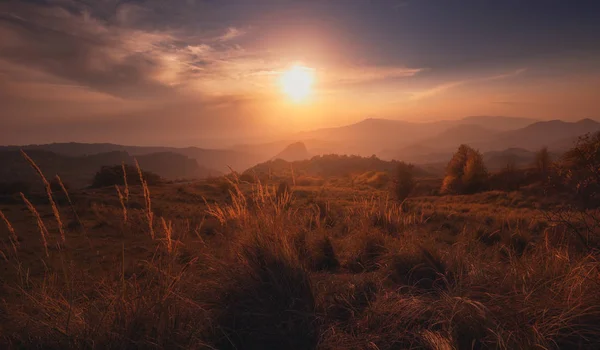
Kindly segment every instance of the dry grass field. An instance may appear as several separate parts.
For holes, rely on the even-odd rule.
[[[55,210],[44,192],[2,197],[0,303],[0,331],[2,348],[78,348],[325,349],[597,349],[600,345],[600,264],[591,241],[598,228],[568,219],[583,213],[568,213],[560,196],[544,196],[532,186],[513,192],[491,191],[468,195],[414,196],[399,204],[386,190],[333,178],[314,179],[287,186],[274,182],[245,181],[231,176],[195,182],[111,187],[51,192]]]

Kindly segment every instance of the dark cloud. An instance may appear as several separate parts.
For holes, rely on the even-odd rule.
[[[110,28],[84,14],[80,15],[65,11],[60,7],[35,8],[30,6],[21,6],[15,11],[0,13],[0,32],[4,38],[0,45],[0,59],[39,70],[112,95],[137,98],[168,94],[171,89],[165,84],[153,79],[162,69],[161,63],[151,51],[134,51],[124,43],[131,32]]]

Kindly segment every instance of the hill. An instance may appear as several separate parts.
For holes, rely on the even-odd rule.
[[[123,163],[134,164],[136,158],[142,169],[153,172],[164,178],[171,180],[185,178],[202,178],[220,175],[220,172],[199,166],[195,160],[176,153],[162,152],[137,156],[135,158],[126,152],[117,151],[81,156],[67,156],[43,150],[27,150],[27,154],[37,163],[49,180],[56,175],[60,175],[64,182],[75,188],[81,188],[89,185],[95,173],[103,166],[119,165]],[[38,184],[39,180],[29,164],[24,158],[19,151],[0,151],[0,162],[3,166],[0,170],[0,182],[7,183],[21,182],[28,184]]]
[[[178,148],[172,147],[158,147],[130,146],[106,143],[55,143],[51,144],[30,145],[18,146],[4,146],[0,147],[0,151],[18,151],[18,149],[48,151],[60,155],[72,157],[77,157],[94,155],[113,152],[125,152],[134,157],[146,155],[165,153],[176,154],[190,158],[196,161],[199,166],[209,169],[214,169],[219,172],[228,172],[230,167],[236,170],[241,171],[260,162],[270,158],[236,150],[224,149],[207,149],[195,147]]]
[[[421,164],[426,163],[437,162],[449,159],[458,146],[464,143],[470,144],[483,141],[497,135],[498,131],[492,130],[476,124],[460,124],[462,125],[453,126],[431,138],[427,139],[406,147],[396,150],[389,150],[383,153],[382,158],[387,159],[393,159]]]
[[[297,142],[287,146],[285,149],[272,158],[273,160],[278,159],[289,161],[297,161],[304,160],[310,158],[310,155],[304,143],[302,142]]]
[[[246,173],[253,174],[260,176],[272,175],[279,176],[290,176],[293,168],[294,176],[344,177],[360,174],[367,172],[383,172],[392,173],[396,171],[398,161],[385,161],[373,156],[371,157],[364,157],[332,154],[315,156],[310,159],[290,162],[280,159],[273,160],[259,164],[247,170]],[[416,175],[425,177],[428,173],[416,167]]]
[[[483,127],[499,131],[506,131],[518,129],[525,127],[534,123],[539,122],[539,120],[530,118],[515,117],[497,116],[469,116],[462,119],[461,118],[461,122],[468,124],[483,126]]]
[[[531,152],[537,151],[543,147],[549,147],[554,153],[560,153],[571,147],[576,139],[583,134],[600,130],[600,123],[590,119],[585,119],[575,122],[568,122],[557,120],[537,122],[522,128],[506,131],[500,131],[475,124],[464,124],[452,126],[430,138],[421,140],[410,145],[393,149],[386,149],[378,154],[384,159],[396,159],[421,164],[439,162],[450,157],[460,144],[468,144],[483,152],[503,152],[508,149],[521,149]],[[525,122],[518,119],[516,122]],[[473,116],[467,120],[473,120]]]
[[[432,146],[432,152],[449,151],[444,147],[453,147],[465,142],[482,141],[482,138],[519,129],[538,121],[534,119],[497,116],[472,116],[461,119],[455,120],[445,120],[430,122],[412,122],[397,120],[371,118],[352,124],[340,127],[319,129],[295,135],[300,139],[318,139],[330,142],[329,149],[324,153],[353,154],[368,156],[375,154],[385,159],[394,159],[400,155],[411,158],[403,158],[403,160],[413,160],[423,153],[413,154],[402,149],[416,146]]]
[[[488,141],[474,143],[474,146],[484,150],[496,150],[510,148],[522,148],[534,151],[542,147],[546,146],[552,149],[559,150],[557,146],[564,147],[564,139],[574,139],[586,133],[595,132],[600,130],[600,123],[590,119],[584,119],[576,122],[567,122],[559,120],[554,120],[535,123],[520,129],[504,132],[500,134]]]

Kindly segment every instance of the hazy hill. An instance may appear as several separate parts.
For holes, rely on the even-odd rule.
[[[556,146],[564,147],[566,138],[575,140],[577,137],[587,133],[600,131],[600,123],[590,119],[584,119],[576,122],[567,122],[559,120],[554,120],[535,123],[520,129],[504,132],[487,141],[474,143],[474,146],[484,150],[496,150],[510,148],[524,148],[530,150],[536,150],[547,145],[550,149],[561,150]]]
[[[533,119],[496,116],[472,116],[457,120],[445,120],[430,122],[412,122],[396,120],[370,118],[350,125],[340,127],[315,130],[299,134],[299,138],[308,138],[326,140],[332,143],[329,153],[352,154],[367,156],[374,154],[386,159],[393,159],[400,153],[407,153],[398,151],[406,147],[413,147],[417,144],[424,146],[433,143],[433,152],[439,152],[441,148],[450,147],[465,142],[479,141],[485,137],[490,137],[494,134],[521,128],[537,121]]]
[[[309,138],[326,140],[333,143],[332,147],[329,151],[333,153],[348,154],[354,154],[368,156],[376,154],[385,149],[392,149],[397,148],[402,145],[406,145],[434,135],[438,132],[445,130],[446,126],[440,123],[413,123],[404,121],[370,118],[357,123],[341,127],[316,130],[300,134],[300,138]]]
[[[456,149],[460,145],[464,143],[470,144],[482,142],[493,137],[500,132],[488,129],[479,125],[471,124],[463,124],[461,125],[453,126],[433,137],[422,141],[416,144],[402,148],[394,152],[392,156],[388,156],[393,152],[387,152],[387,158],[392,159],[420,163],[435,162],[449,157]]]
[[[196,161],[198,165],[208,169],[214,169],[220,172],[227,172],[229,166],[235,170],[241,171],[271,157],[263,157],[248,153],[235,150],[221,149],[206,149],[195,147],[180,148],[168,147],[159,147],[129,146],[106,143],[54,143],[52,144],[16,146],[6,146],[0,147],[0,151],[5,150],[36,150],[49,151],[61,155],[75,157],[86,156],[110,152],[125,152],[132,156],[137,157],[144,155],[163,153],[179,154],[191,158]]]
[[[289,145],[282,151],[272,158],[273,160],[278,159],[289,161],[297,161],[304,160],[310,158],[310,155],[304,143],[302,142],[297,142]]]
[[[120,165],[123,161],[127,164],[134,164],[134,157],[123,151],[117,151],[81,156],[67,156],[43,150],[30,150],[26,151],[49,179],[53,178],[57,174],[72,187],[84,187],[90,184],[95,173],[103,166]],[[218,171],[200,167],[195,160],[176,153],[161,152],[152,154],[142,155],[136,157],[142,169],[153,172],[166,179],[201,178],[220,175]],[[19,182],[40,184],[40,181],[35,172],[19,151],[14,150],[0,151],[0,164],[4,165],[0,169],[0,182],[10,183]]]
[[[528,118],[515,117],[495,116],[469,116],[464,118],[459,121],[460,122],[468,124],[477,125],[490,129],[501,131],[506,131],[523,128],[534,123],[539,122],[539,120]]]
[[[264,161],[270,159],[279,152],[291,143],[287,140],[279,140],[281,141],[268,142],[264,143],[248,144],[238,144],[231,147],[230,150],[241,153],[249,153],[257,156],[263,158],[261,161]]]
[[[568,122],[557,120],[537,122],[519,129],[506,131],[500,131],[484,127],[477,124],[464,124],[452,126],[430,138],[424,139],[410,145],[382,151],[378,155],[385,159],[392,159],[408,161],[418,164],[433,163],[449,157],[461,143],[468,144],[483,152],[502,151],[509,149],[523,149],[529,151],[536,151],[545,146],[555,152],[559,153],[569,148],[578,137],[586,133],[600,130],[600,123],[590,119],[585,119],[577,122]],[[526,121],[518,119],[513,124]],[[468,120],[474,120],[471,116]]]
[[[165,153],[179,154],[194,160],[202,167],[228,173],[230,167],[237,171],[243,171],[259,163],[279,156],[292,160],[307,158],[309,154],[342,154],[366,156],[376,155],[380,158],[390,160],[395,159],[421,164],[443,161],[450,156],[460,144],[466,143],[484,152],[504,150],[510,148],[521,148],[533,151],[547,145],[551,150],[560,151],[570,147],[575,139],[583,134],[600,130],[600,123],[590,119],[584,119],[577,122],[568,122],[557,120],[541,122],[526,118],[494,116],[471,116],[458,120],[446,120],[422,123],[394,120],[369,118],[354,124],[332,128],[321,129],[295,134],[294,139],[303,142],[305,150],[293,151],[281,151],[293,141],[287,140],[257,144],[235,145],[228,149],[207,149],[195,147],[182,148],[129,146],[105,143],[97,144],[75,143],[60,143],[41,145],[13,146],[0,147],[0,150],[16,150],[20,149],[49,151],[62,155],[75,157],[112,152],[126,152],[130,155],[137,157],[150,154]]]

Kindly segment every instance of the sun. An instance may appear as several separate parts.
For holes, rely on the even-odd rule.
[[[295,65],[283,73],[280,81],[283,92],[295,102],[301,102],[307,99],[311,92],[314,79],[313,69],[300,65]]]

